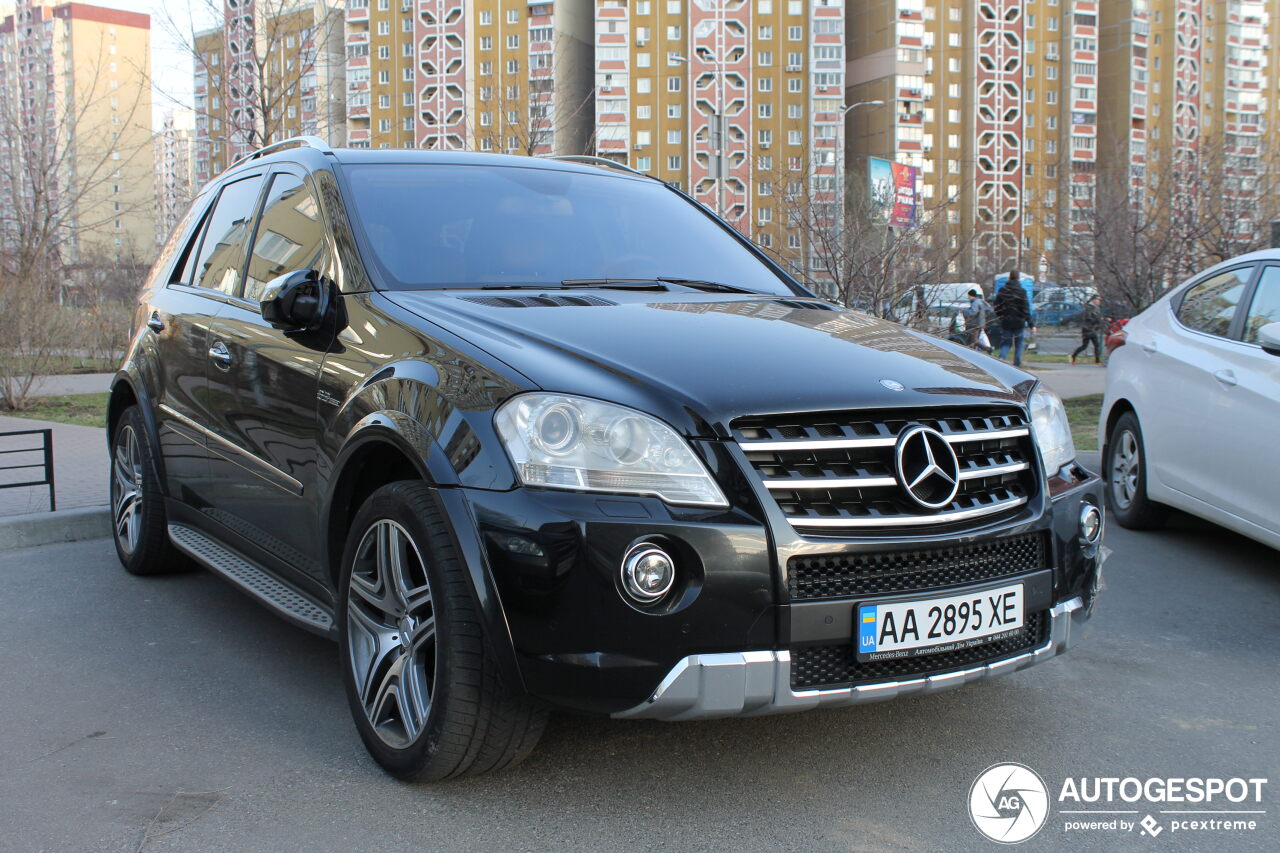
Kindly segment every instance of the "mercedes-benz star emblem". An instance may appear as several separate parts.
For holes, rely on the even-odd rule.
[[[900,392],[905,390],[905,386],[901,383],[895,380],[885,378],[879,380],[879,384],[888,390]]]
[[[895,463],[897,479],[909,496],[922,507],[935,510],[946,506],[953,501],[959,489],[959,463],[954,451],[941,433],[931,428],[917,424],[906,429],[898,438],[895,455]]]

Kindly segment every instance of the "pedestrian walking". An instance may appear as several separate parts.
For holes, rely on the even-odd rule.
[[[1092,345],[1095,365],[1101,365],[1101,333],[1105,323],[1101,307],[1101,296],[1094,294],[1087,302],[1083,309],[1071,318],[1080,324],[1081,338],[1081,345],[1070,355],[1070,363],[1075,364],[1078,357]]]
[[[965,319],[969,346],[989,353],[992,348],[986,330],[989,319],[993,311],[991,304],[987,302],[980,291],[976,289],[968,290],[969,304],[961,310]]]
[[[1030,304],[1017,271],[1011,271],[1006,282],[995,296],[993,307],[1001,332],[1001,339],[999,357],[1004,360],[1012,349],[1015,366],[1021,366],[1025,332],[1028,327],[1035,332]]]

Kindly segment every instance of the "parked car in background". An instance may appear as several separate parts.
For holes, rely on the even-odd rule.
[[[1280,250],[1267,250],[1220,263],[1167,294],[1115,332],[1100,423],[1108,500],[1120,525],[1133,528],[1155,528],[1164,522],[1169,506],[1181,509],[1280,549],[1280,444],[1276,438],[1280,420]]]
[[[903,325],[926,326],[928,331],[946,336],[950,323],[951,312],[934,313],[931,309],[967,305],[969,290],[984,292],[982,286],[976,283],[942,283],[914,285],[902,293],[890,308],[888,318]]]
[[[1054,301],[1056,302],[1040,303],[1033,307],[1039,326],[1055,326],[1070,322],[1077,315],[1082,311],[1084,306],[1073,302]]]

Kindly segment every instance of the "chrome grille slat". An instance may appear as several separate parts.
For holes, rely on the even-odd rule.
[[[886,516],[875,515],[859,518],[830,518],[799,516],[786,516],[794,526],[806,527],[845,528],[905,526],[915,526],[923,523],[938,524],[947,524],[978,517],[1020,506],[1028,502],[1026,497],[1016,497],[969,509],[941,512],[925,516],[912,515]]]
[[[742,418],[731,424],[733,435],[756,474],[794,528],[833,535],[842,530],[862,536],[881,527],[905,532],[913,528],[929,529],[1015,512],[1030,502],[1037,489],[1034,446],[1026,415],[1016,408],[978,407],[841,413],[826,412]],[[958,457],[960,489],[952,503],[933,513],[909,499],[894,473],[894,451],[900,434],[914,423],[934,428],[954,449]]]

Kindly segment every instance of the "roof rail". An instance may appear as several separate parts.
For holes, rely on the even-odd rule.
[[[332,153],[332,149],[326,141],[317,136],[297,136],[269,144],[235,160],[230,166],[233,167],[247,161],[259,158],[271,153],[290,148],[301,147],[308,147],[327,154]]]
[[[581,163],[581,164],[612,168],[652,180],[658,180],[652,176],[624,164],[607,158],[589,155],[540,155],[544,158],[561,161]]]

